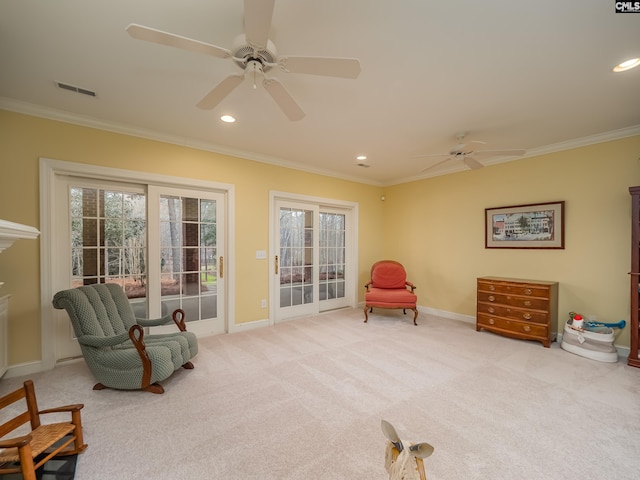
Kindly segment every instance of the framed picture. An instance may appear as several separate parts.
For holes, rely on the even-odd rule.
[[[493,208],[485,208],[485,248],[564,249],[564,201]]]

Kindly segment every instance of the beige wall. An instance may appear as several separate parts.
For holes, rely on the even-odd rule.
[[[268,250],[269,191],[274,190],[359,203],[359,244],[358,252],[359,277],[358,286],[365,283],[369,265],[382,254],[382,236],[368,234],[373,231],[379,233],[382,204],[379,199],[382,188],[302,172],[237,158],[4,111],[0,109],[0,218],[39,228],[39,189],[38,166],[40,157],[183,177],[187,176],[209,181],[235,185],[235,254],[236,258],[235,323],[243,323],[266,318],[268,310],[260,308],[260,299],[268,298],[268,266],[272,263],[255,259],[255,250]],[[0,256],[0,277],[5,283],[0,294],[11,293],[9,328],[9,361],[11,365],[40,360],[40,292],[39,241],[20,240]]]
[[[559,320],[566,321],[569,310],[595,315],[599,321],[614,322],[629,318],[630,221],[631,202],[628,187],[640,184],[640,135],[629,138],[454,174],[385,188],[384,195],[385,254],[406,264],[413,282],[418,285],[419,304],[435,309],[475,316],[475,278],[487,275],[559,281]],[[496,207],[565,200],[565,250],[484,249],[484,208]],[[620,332],[615,343],[629,346],[629,327]]]
[[[598,145],[385,188],[335,179],[179,146],[4,111],[0,109],[0,218],[39,227],[38,161],[40,157],[228,183],[235,185],[236,221],[236,324],[265,318],[267,312],[259,307],[260,298],[268,298],[268,262],[255,260],[255,251],[268,249],[268,201],[270,189],[355,202],[359,204],[358,286],[365,284],[371,263],[382,258],[395,258],[405,263],[418,290],[420,306],[466,315],[475,315],[475,278],[480,275],[498,275],[560,281],[560,318],[573,309],[609,322],[629,316],[630,211],[628,186],[640,184],[639,166],[640,136]],[[0,278],[5,284],[0,294],[12,293],[9,327],[10,365],[40,360],[40,312],[39,241],[20,240],[0,256]],[[566,249],[559,251],[537,250],[484,250],[484,207],[566,200]],[[628,330],[619,337],[618,344],[628,345]],[[384,192],[386,202],[379,201]]]

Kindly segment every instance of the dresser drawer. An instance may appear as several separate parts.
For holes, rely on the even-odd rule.
[[[478,298],[478,302],[482,302],[531,309],[544,311],[548,311],[549,307],[549,302],[548,298],[543,298],[524,296],[497,293],[493,293],[479,290],[477,293]]]
[[[498,316],[521,321],[541,324],[546,325],[549,323],[549,316],[548,312],[539,311],[528,309],[511,308],[511,307],[502,305],[487,303],[478,303],[477,309],[478,313],[485,313],[494,316]]]
[[[480,331],[484,329],[495,333],[514,338],[540,341],[547,349],[557,336],[558,282],[486,276],[477,278],[477,307],[476,330]]]
[[[485,314],[478,314],[477,319],[477,326],[482,328],[495,329],[518,334],[534,337],[546,338],[549,334],[547,325],[533,324]]]
[[[547,298],[549,297],[549,287],[542,285],[524,284],[495,283],[478,281],[478,290],[493,293],[501,293],[519,295]]]

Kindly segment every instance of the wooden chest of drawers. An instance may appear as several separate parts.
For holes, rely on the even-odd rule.
[[[557,307],[558,297],[558,282],[529,280],[495,277],[478,277],[477,282],[477,310],[476,331],[483,329],[514,338],[540,341],[547,349],[556,338],[558,325]]]

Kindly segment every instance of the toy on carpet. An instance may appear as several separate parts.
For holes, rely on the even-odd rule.
[[[627,321],[623,320],[615,323],[609,323],[586,321],[583,315],[575,312],[569,312],[569,318],[564,327],[564,332],[561,343],[561,348],[571,353],[598,361],[614,363],[618,361],[618,353],[614,343],[614,328],[621,329],[625,327]]]
[[[428,457],[434,452],[434,447],[425,442],[414,444],[410,444],[408,448],[405,448],[404,443],[400,439],[395,429],[389,422],[382,420],[381,425],[384,434],[388,441],[385,452],[385,468],[389,474],[389,480],[426,480],[423,459]]]

